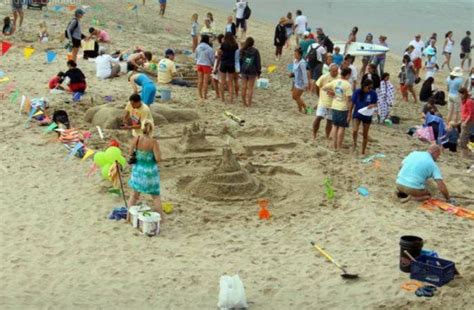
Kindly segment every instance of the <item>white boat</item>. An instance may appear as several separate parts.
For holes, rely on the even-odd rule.
[[[365,43],[361,42],[354,42],[348,45],[346,51],[346,42],[342,41],[334,41],[334,47],[339,47],[343,55],[344,54],[349,54],[355,56],[371,56],[383,54],[387,53],[389,50],[389,48],[381,45]]]

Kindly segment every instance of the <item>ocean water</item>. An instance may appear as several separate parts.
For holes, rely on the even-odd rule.
[[[465,31],[469,30],[474,33],[474,0],[249,0],[249,4],[252,9],[252,18],[256,18],[277,24],[280,17],[291,11],[295,15],[296,9],[301,9],[308,18],[310,28],[315,29],[320,26],[334,40],[347,39],[349,33],[353,26],[358,26],[359,30],[357,41],[363,41],[367,33],[371,32],[376,40],[382,34],[388,37],[387,42],[394,53],[402,54],[404,50],[415,34],[420,33],[423,39],[427,39],[435,31],[438,35],[438,41],[437,46],[440,51],[444,40],[444,34],[450,30],[454,32],[455,47],[454,54],[454,60],[459,59],[459,43],[465,35]],[[199,0],[199,3],[211,7],[218,7],[222,9],[231,11],[236,0]]]

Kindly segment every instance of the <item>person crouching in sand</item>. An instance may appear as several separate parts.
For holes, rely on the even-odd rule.
[[[448,202],[453,203],[446,185],[445,184],[440,170],[436,163],[442,152],[441,147],[437,145],[430,145],[427,151],[415,151],[409,154],[402,162],[402,164],[396,180],[397,196],[405,202],[409,200],[422,201],[431,198],[431,194],[426,188],[426,183],[428,179],[434,179],[439,190]]]
[[[305,113],[306,109],[306,105],[302,98],[301,98],[305,90],[308,89],[309,84],[306,67],[306,61],[302,58],[303,53],[302,49],[298,47],[294,50],[294,54],[293,71],[289,76],[294,79],[292,91],[292,99],[297,103],[299,112]]]

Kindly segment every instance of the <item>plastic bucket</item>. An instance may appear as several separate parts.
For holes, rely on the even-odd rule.
[[[420,256],[423,245],[423,239],[419,237],[415,236],[402,236],[399,243],[400,245],[400,263],[399,261],[400,270],[407,273],[410,273],[410,269],[412,261],[409,256],[404,253],[405,250],[415,259]]]
[[[171,89],[160,89],[161,99],[161,101],[167,101],[171,100]]]
[[[146,213],[141,213],[138,215],[139,223],[139,227],[143,234],[147,235],[148,236],[153,236],[159,233],[160,229],[160,225],[161,217],[159,213],[155,212],[144,212]]]
[[[144,212],[145,211],[150,211],[151,209],[150,207],[144,206],[133,206],[131,207],[130,207],[128,212],[130,213],[130,221],[131,225],[135,228],[139,228],[139,220],[138,218],[140,213]]]

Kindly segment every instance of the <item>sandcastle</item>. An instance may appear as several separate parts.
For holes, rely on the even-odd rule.
[[[267,193],[267,187],[261,183],[258,179],[252,176],[246,169],[242,168],[232,152],[230,147],[223,148],[223,157],[216,168],[189,184],[187,189],[195,196],[201,197],[207,200],[215,201],[220,200],[229,200],[233,201],[242,200],[253,199],[261,197]]]
[[[200,127],[199,123],[194,123],[189,127],[184,125],[183,133],[178,146],[179,150],[183,153],[194,152],[203,152],[208,151],[214,149],[206,138],[206,134],[205,129]]]

